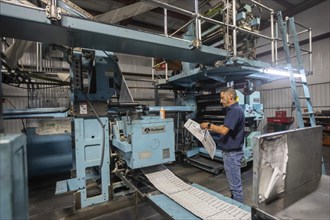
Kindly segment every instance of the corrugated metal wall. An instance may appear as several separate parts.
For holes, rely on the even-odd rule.
[[[24,109],[27,107],[28,103],[27,94],[27,90],[23,89],[20,89],[3,84],[3,96],[5,100],[3,104],[3,109],[15,109],[13,108],[20,109]],[[26,120],[4,120],[4,124],[5,132],[8,133],[20,133],[23,128],[23,124],[22,123],[26,124]]]
[[[329,63],[330,57],[330,39],[328,38],[313,43],[313,75],[306,78],[308,82],[311,96],[311,99],[315,113],[319,113],[323,110],[330,110],[330,67]],[[295,117],[295,110],[293,113],[291,108],[292,104],[292,97],[291,88],[288,80],[283,80],[263,85],[260,88],[262,98],[262,102],[264,105],[265,113],[265,117],[271,117],[275,116],[275,110],[286,110],[288,115]],[[266,120],[263,120],[258,128],[261,129],[266,125]],[[298,93],[302,95],[302,88],[298,86]],[[301,101],[302,107],[306,107],[305,103]],[[297,126],[295,123],[295,127]]]
[[[135,100],[142,104],[150,106],[154,106],[157,104],[156,99],[159,98],[159,106],[174,105],[173,100],[174,96],[172,91],[166,90],[158,90],[157,96],[155,93],[155,82],[152,78],[152,59],[148,57],[136,56],[129,55],[123,54],[116,54],[119,58],[118,62],[122,72],[124,73],[128,87],[130,88],[131,93]]]

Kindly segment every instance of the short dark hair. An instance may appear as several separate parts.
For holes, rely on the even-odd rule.
[[[230,87],[228,87],[224,88],[221,92],[227,93],[231,94],[234,100],[238,99],[237,98],[237,94],[235,90],[236,89],[234,89]]]

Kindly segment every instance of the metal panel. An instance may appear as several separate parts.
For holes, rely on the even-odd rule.
[[[58,125],[56,126],[52,126],[54,131],[56,131],[58,126],[60,129],[65,127],[65,126],[69,128],[67,132],[53,132],[50,128],[43,126],[47,122],[41,120],[37,122],[38,128],[32,127],[27,128],[26,132],[28,136],[27,140],[28,160],[28,168],[29,176],[35,176],[49,174],[68,172],[72,169],[72,148],[71,123],[68,119],[64,120],[54,120],[49,123]]]
[[[128,127],[129,128],[127,134],[131,135],[132,153],[131,157],[129,161],[128,166],[133,169],[138,168],[145,167],[153,165],[175,161],[174,142],[174,125],[172,119],[161,119],[158,117],[143,117],[142,120],[132,120],[131,123],[127,123],[125,119],[124,120]]]
[[[83,187],[79,187],[81,207],[85,207],[90,205],[108,201],[109,195],[110,175],[110,171],[109,142],[106,140],[109,140],[108,123],[108,118],[101,117],[100,120],[104,126],[103,129],[97,119],[74,118],[74,128],[75,138],[74,136],[75,146],[76,174],[78,181],[78,185]],[[94,196],[88,197],[87,192],[87,187],[88,179],[87,170],[92,167],[100,167],[101,171],[101,194]],[[102,147],[104,147],[103,152],[103,164],[101,167],[102,155]],[[101,130],[104,129],[104,132]]]
[[[4,135],[0,137],[0,181],[1,185],[0,190],[0,219],[28,219],[29,214],[28,207],[27,165],[26,162],[26,136],[23,134],[17,134],[13,135]]]
[[[253,205],[257,207],[262,205],[259,201],[259,190],[261,186],[258,181],[265,181],[260,177],[261,169],[265,166],[260,163],[264,160],[263,153],[265,151],[276,151],[277,147],[276,141],[278,141],[281,137],[283,144],[287,146],[288,153],[288,157],[285,174],[285,181],[284,196],[305,184],[315,179],[318,179],[321,175],[322,147],[322,126],[312,127],[286,131],[262,135],[254,138],[253,143],[254,147],[253,184]],[[283,158],[276,158],[275,154],[269,159],[272,161],[276,161]]]
[[[286,196],[282,197],[275,201],[266,205],[259,206],[259,209],[253,213],[254,219],[310,219],[327,220],[329,219],[330,207],[329,190],[330,192],[330,180],[329,176],[322,175],[320,179],[314,180],[295,190]]]

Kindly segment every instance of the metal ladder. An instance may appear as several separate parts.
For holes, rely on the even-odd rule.
[[[278,12],[277,17],[279,27],[282,37],[283,46],[285,54],[288,69],[290,78],[290,82],[294,101],[296,107],[297,121],[299,128],[305,128],[304,124],[303,115],[308,115],[311,127],[316,126],[315,118],[311,101],[309,90],[307,83],[306,74],[303,64],[301,50],[299,45],[299,41],[295,26],[294,18],[289,18],[289,27],[293,38],[294,46],[295,51],[298,63],[297,69],[299,70],[299,74],[301,81],[296,81],[293,72],[292,63],[289,48],[289,44],[287,38],[287,23],[283,21],[282,14],[281,12]],[[300,83],[303,88],[304,96],[298,96],[296,84]],[[308,111],[306,113],[302,111],[300,99],[305,99]],[[326,174],[324,161],[322,156],[322,161],[321,170],[323,175]]]
[[[303,116],[308,114],[311,127],[316,126],[315,119],[309,89],[307,83],[306,77],[306,73],[303,64],[302,55],[301,50],[299,45],[299,41],[295,26],[294,18],[289,18],[289,29],[292,35],[293,39],[295,53],[297,58],[298,64],[297,68],[299,72],[300,81],[296,81],[294,76],[292,63],[290,53],[289,47],[289,43],[287,37],[287,22],[283,22],[282,13],[278,11],[277,16],[278,25],[282,36],[283,47],[285,54],[290,80],[291,87],[294,103],[296,108],[297,122],[299,128],[305,128],[304,123]],[[300,84],[302,85],[304,96],[298,96],[297,88],[296,84]],[[304,98],[307,108],[308,112],[303,112],[301,105],[300,100],[303,100]]]

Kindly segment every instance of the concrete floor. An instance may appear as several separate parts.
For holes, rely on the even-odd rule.
[[[56,181],[69,178],[68,174],[59,174],[56,175],[33,178],[29,180],[29,203],[30,219],[34,220],[45,219],[59,219],[63,218],[74,219],[95,219],[99,220],[104,219],[135,219],[135,209],[132,205],[116,210],[110,209],[121,203],[124,204],[128,201],[132,202],[133,197],[122,198],[105,204],[83,209],[81,211],[73,213],[73,194],[54,196]],[[225,174],[214,175],[185,163],[172,163],[172,164],[165,165],[175,174],[187,182],[196,183],[230,198],[230,194]],[[251,206],[252,204],[252,163],[242,170],[242,176],[244,195],[244,204]],[[140,202],[137,209],[138,210],[137,218],[140,219],[150,219],[148,220],[165,219],[155,209],[145,202]],[[326,169],[326,174],[330,175],[330,146],[323,147],[323,152]]]

